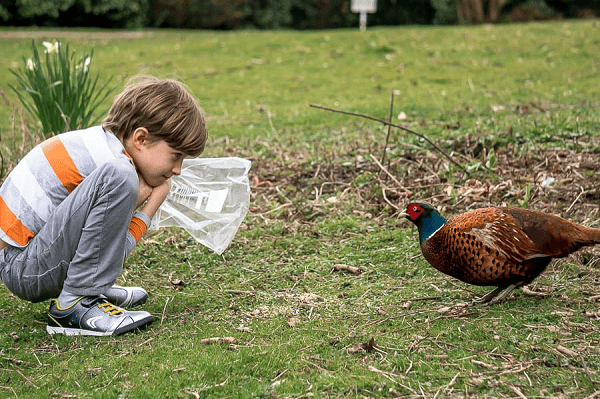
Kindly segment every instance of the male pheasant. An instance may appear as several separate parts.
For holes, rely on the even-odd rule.
[[[456,216],[448,220],[441,216],[439,212],[428,204],[415,202],[408,205],[403,215],[418,227],[421,250],[426,260],[438,270],[467,283],[482,286],[497,286],[497,288],[482,297],[475,297],[474,302],[486,303],[494,299],[500,301],[506,298],[514,289],[532,282],[538,275],[544,271],[552,259],[565,257],[583,247],[600,244],[600,230],[582,226],[557,216],[520,208],[500,207],[477,209]]]

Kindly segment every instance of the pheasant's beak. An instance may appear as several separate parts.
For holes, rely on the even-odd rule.
[[[400,213],[399,216],[400,217],[407,217],[410,215],[405,211],[404,211]]]

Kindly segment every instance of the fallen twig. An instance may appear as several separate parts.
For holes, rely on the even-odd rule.
[[[394,124],[390,122],[371,116],[363,114],[340,110],[335,109],[314,104],[310,104],[309,106],[315,108],[329,111],[339,113],[360,117],[375,121],[383,124],[389,126],[408,132],[421,138],[428,142],[431,146],[445,157],[452,163],[457,166],[464,171],[467,172],[465,168],[457,162],[449,155],[426,136],[413,130],[403,126]]]
[[[518,397],[522,399],[527,399],[527,398],[518,387],[512,385],[508,385],[509,388],[513,390]]]
[[[193,391],[186,389],[182,389],[181,392],[190,396],[192,396],[197,399],[201,398],[201,396],[199,392]],[[208,390],[213,388],[222,387],[226,385],[228,381],[228,377],[226,380],[221,383],[213,385],[214,386],[205,387],[199,390],[199,391],[203,391]]]
[[[592,296],[587,299],[589,303],[590,302],[594,302],[600,299],[600,295],[596,295]]]
[[[393,208],[397,210],[400,210],[400,208],[392,203],[387,197],[386,195],[385,188],[382,188],[382,194],[385,201]]]
[[[388,171],[385,168],[371,153],[370,156],[381,170],[393,180],[398,186],[402,187],[402,184]]]
[[[585,397],[584,399],[592,399],[600,397],[600,390],[599,390],[595,392],[590,395]]]
[[[460,372],[458,372],[452,379],[444,388],[446,390],[453,386],[456,381],[460,375]]]
[[[356,267],[343,264],[337,264],[333,266],[333,270],[335,271],[339,271],[344,270],[348,271],[356,275],[358,275],[362,274],[362,271],[358,268]]]
[[[303,361],[314,367],[319,370],[328,373],[333,374],[334,372],[321,367],[318,365],[305,359],[300,359]]]
[[[578,354],[582,364],[584,370],[589,379],[592,384],[600,384],[600,381],[597,381],[593,379],[590,371],[582,355],[580,354]]]
[[[233,337],[213,337],[211,338],[207,338],[200,341],[203,344],[210,344],[222,342],[226,343],[231,344],[235,343],[236,339]]]
[[[577,202],[582,195],[586,193],[582,186],[581,188],[581,192],[579,194],[571,204],[565,212],[565,214],[568,214],[569,212]]]
[[[389,143],[389,139],[391,134],[391,127],[392,127],[391,123],[393,115],[394,97],[397,93],[398,95],[400,93],[394,89],[391,94],[390,111],[388,129],[385,143],[381,160],[381,164],[384,164],[387,151],[387,147]]]
[[[567,348],[561,345],[558,345],[556,348],[557,351],[561,354],[566,356],[570,356],[574,357],[579,355],[578,353]]]
[[[198,392],[191,391],[186,389],[182,389],[181,392],[187,395],[192,396],[197,399],[200,399],[200,396]]]
[[[429,296],[431,297],[426,297],[412,298],[405,300],[408,301],[425,301],[434,300],[438,300],[442,298],[441,296]]]
[[[15,369],[15,370],[28,384],[32,386],[36,389],[39,389],[39,387],[34,384],[31,380],[22,373],[19,369]]]
[[[392,382],[397,383],[397,381],[391,377],[403,377],[403,376],[396,374],[383,371],[373,366],[368,366],[368,370],[372,372],[380,374],[392,381]]]

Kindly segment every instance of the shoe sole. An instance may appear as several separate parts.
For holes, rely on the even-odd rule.
[[[149,320],[141,320],[136,323],[131,324],[124,327],[116,330],[112,332],[106,332],[73,328],[69,328],[54,326],[47,325],[46,328],[47,333],[51,335],[57,334],[61,334],[69,336],[101,336],[120,335],[129,332],[133,330],[142,330],[153,322],[153,318]]]
[[[77,335],[86,336],[108,336],[114,334],[110,332],[103,332],[87,330],[79,329],[67,328],[50,326],[46,326],[46,330],[48,334],[52,335],[57,334],[61,334],[69,336],[79,336]]]

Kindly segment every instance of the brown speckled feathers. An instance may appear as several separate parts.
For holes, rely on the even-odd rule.
[[[467,283],[483,286],[496,286],[503,289],[513,285],[511,289],[528,284],[546,269],[552,258],[565,257],[584,246],[594,245],[600,243],[600,229],[587,228],[559,217],[525,209],[504,207],[479,209],[458,215],[446,221],[432,208],[425,204],[414,203],[407,208],[406,217],[418,226],[421,236],[421,250],[427,261],[440,271]],[[428,227],[436,231],[427,237],[422,236]],[[436,219],[441,226],[428,226],[429,221]],[[500,290],[496,290],[492,297],[496,295]]]

